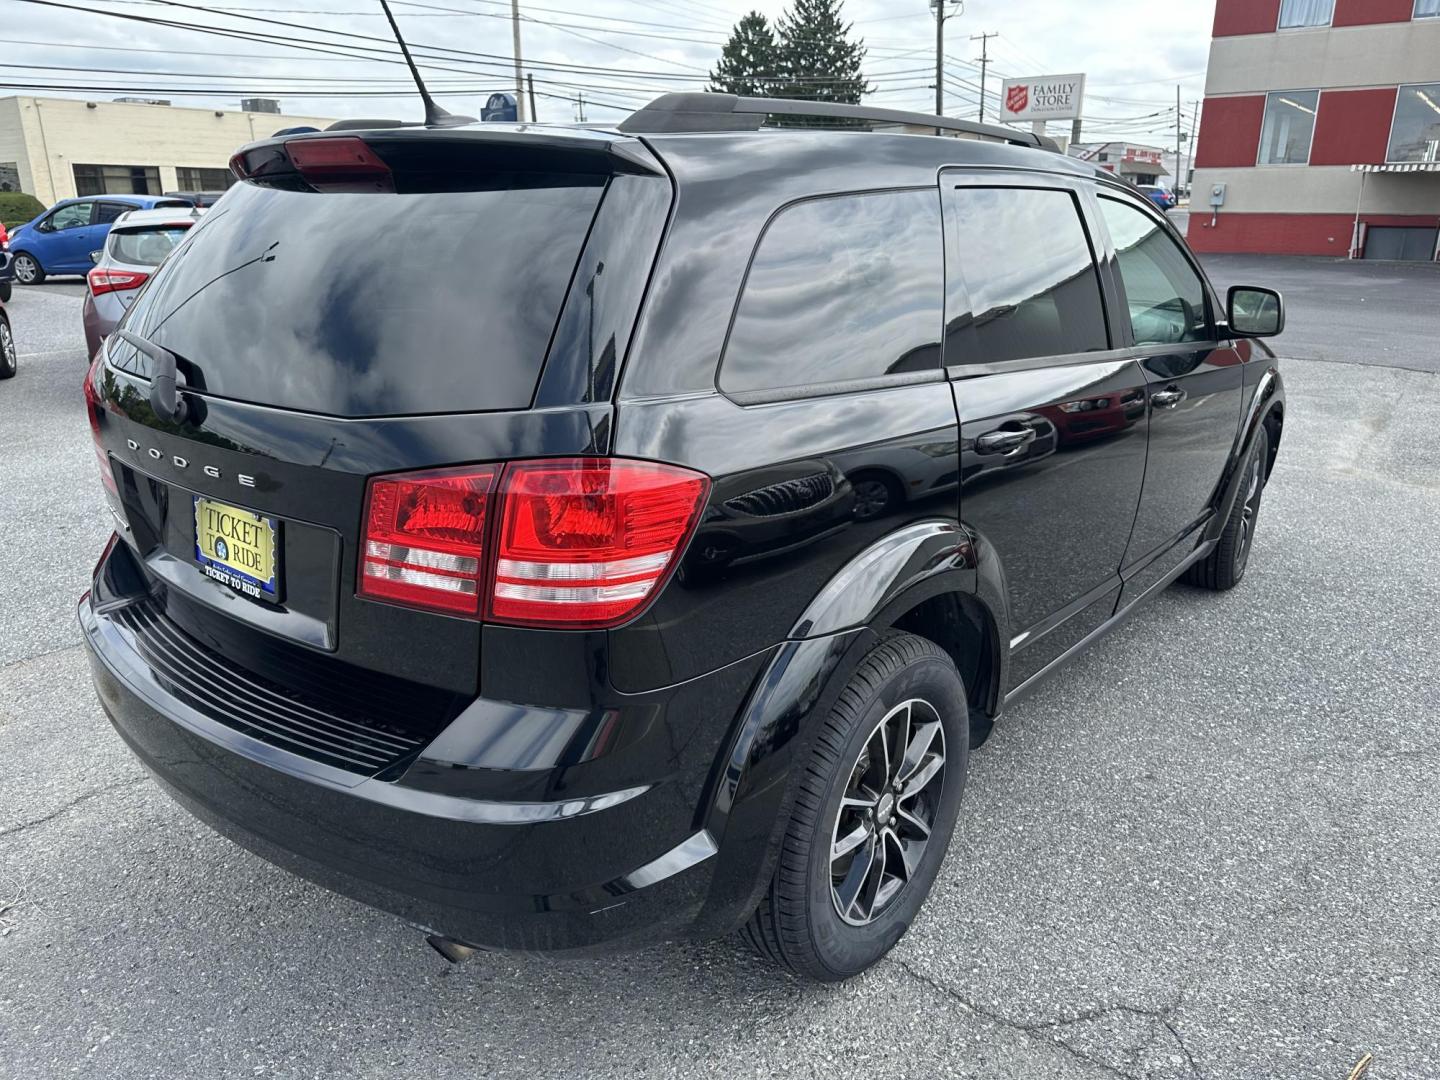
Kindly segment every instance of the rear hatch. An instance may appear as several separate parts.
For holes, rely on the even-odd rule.
[[[101,469],[148,599],[126,617],[175,689],[246,726],[263,706],[299,712],[328,732],[353,721],[369,726],[371,754],[346,756],[308,730],[248,733],[353,772],[383,771],[387,749],[413,750],[434,735],[479,692],[480,621],[357,596],[368,479],[379,475],[525,457],[604,454],[610,394],[596,392],[595,359],[573,327],[595,319],[598,270],[578,289],[576,271],[609,258],[606,318],[629,329],[664,221],[670,185],[635,142],[597,134],[403,130],[256,143],[236,159],[253,178],[236,186],[156,271],[97,360],[87,386]],[[641,239],[598,225],[604,214],[631,216],[648,207]],[[161,351],[173,356],[182,415],[169,413]],[[247,687],[245,700],[211,700],[225,682]]]

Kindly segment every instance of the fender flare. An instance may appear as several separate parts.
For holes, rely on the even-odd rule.
[[[1216,541],[1220,538],[1240,492],[1243,479],[1242,467],[1252,450],[1259,432],[1274,405],[1284,405],[1285,393],[1283,381],[1277,365],[1272,363],[1261,375],[1250,398],[1249,404],[1236,441],[1236,448],[1227,464],[1221,482],[1217,511],[1204,532],[1204,542]]]

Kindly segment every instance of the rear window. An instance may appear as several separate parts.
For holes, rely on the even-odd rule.
[[[486,190],[419,194],[359,194],[286,191],[239,183],[161,268],[132,307],[124,326],[176,353],[188,381],[213,395],[323,414],[350,417],[510,409],[528,407],[574,267],[604,187],[601,177],[508,173]],[[128,348],[112,349],[111,360],[127,368],[145,361]]]
[[[110,236],[110,254],[117,260],[132,264],[154,266],[160,264],[185,236],[189,226],[167,226],[157,228],[132,231],[111,231]]]

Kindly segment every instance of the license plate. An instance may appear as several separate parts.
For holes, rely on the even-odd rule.
[[[196,558],[204,573],[235,590],[252,597],[271,600],[278,600],[278,572],[276,556],[277,526],[275,520],[252,511],[200,496],[194,496],[194,508],[196,535],[195,548]]]

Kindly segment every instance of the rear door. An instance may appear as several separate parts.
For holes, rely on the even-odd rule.
[[[1238,432],[1242,409],[1243,359],[1234,342],[1220,336],[1214,301],[1201,274],[1159,213],[1126,195],[1099,193],[1098,204],[1115,270],[1119,331],[1128,337],[1145,372],[1149,428],[1149,451],[1144,490],[1126,558],[1127,600],[1165,577],[1193,551],[1198,533],[1212,513],[1218,485]]]
[[[1011,689],[1045,667],[1113,614],[1120,591],[1119,570],[1140,498],[1146,455],[1145,374],[1108,331],[1102,287],[1108,269],[1098,263],[1092,195],[1082,183],[1058,176],[946,173],[942,175],[947,223],[947,325],[945,353],[961,421],[962,516],[1002,566],[1011,606]]]
[[[665,193],[642,223],[601,231],[587,248],[602,203],[622,214],[643,178],[611,176],[605,163],[519,140],[524,162],[508,161],[509,150],[469,138],[453,158],[433,134],[409,132],[401,150],[379,141],[374,152],[414,166],[394,169],[394,191],[310,190],[292,173],[276,186],[239,183],[158,269],[121,324],[123,329],[175,353],[188,414],[177,422],[160,414],[151,398],[152,360],[113,336],[97,378],[106,413],[101,440],[111,458],[128,533],[170,621],[235,665],[302,691],[313,685],[328,695],[362,688],[422,716],[430,692],[472,698],[479,686],[480,622],[357,597],[367,481],[376,475],[527,457],[605,452],[610,405],[577,392],[553,394],[549,409],[531,411],[553,337],[573,343],[576,325],[602,334],[613,319],[598,303],[647,275],[670,191],[663,176],[643,177]],[[606,262],[606,289],[571,290],[571,279],[593,262]],[[556,372],[589,358],[577,351],[550,365]]]

